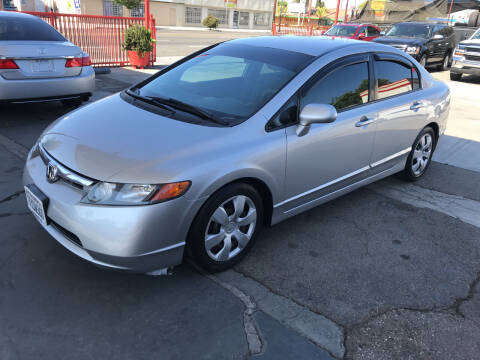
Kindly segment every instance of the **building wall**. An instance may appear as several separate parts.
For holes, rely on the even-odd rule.
[[[203,27],[202,22],[204,18],[211,14],[221,19],[225,21],[218,26],[221,28],[260,29],[270,29],[271,27],[274,0],[238,0],[236,8],[225,8],[223,0],[152,0],[150,4],[151,12],[156,20],[156,24],[160,26],[176,26]]]

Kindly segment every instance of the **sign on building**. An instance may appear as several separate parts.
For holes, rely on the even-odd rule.
[[[224,0],[225,7],[232,8],[236,8],[237,6],[237,0]]]

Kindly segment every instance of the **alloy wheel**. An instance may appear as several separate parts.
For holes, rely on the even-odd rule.
[[[207,253],[210,258],[216,261],[226,261],[238,255],[247,245],[253,236],[257,222],[257,210],[252,199],[244,195],[238,195],[228,199],[219,206],[213,213],[207,225],[205,236],[205,248]]]
[[[413,153],[412,160],[412,171],[416,177],[421,175],[425,170],[430,160],[432,154],[433,144],[432,136],[426,132],[420,139],[416,145]]]

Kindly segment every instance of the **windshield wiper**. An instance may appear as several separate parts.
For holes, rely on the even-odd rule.
[[[130,89],[129,89],[125,91],[127,92],[126,93],[136,99],[141,100],[143,101],[161,108],[173,114],[176,112],[171,108],[159,102],[153,98],[148,96],[142,96],[135,92]]]
[[[163,104],[177,109],[197,116],[203,119],[222,125],[231,125],[227,122],[222,120],[215,117],[208,112],[198,108],[194,106],[172,98],[152,97],[148,97],[151,99],[159,103],[159,104]]]

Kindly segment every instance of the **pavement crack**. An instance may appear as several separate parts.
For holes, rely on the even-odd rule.
[[[23,192],[24,194],[24,190],[20,190],[22,191],[17,191],[10,195],[0,200],[0,204],[6,202],[7,202],[16,198],[22,194]]]
[[[461,307],[464,303],[469,301],[472,300],[475,294],[475,290],[477,286],[480,282],[480,271],[479,271],[474,279],[470,282],[469,286],[469,290],[466,296],[455,299],[455,300],[451,307],[455,312],[455,314],[463,318],[465,318],[465,314],[462,312]]]
[[[262,353],[264,343],[253,317],[254,314],[258,309],[256,304],[252,298],[236,287],[228,283],[221,280],[216,276],[205,271],[195,263],[188,259],[187,261],[197,272],[211,280],[230,292],[244,304],[245,308],[243,316],[243,320],[244,330],[248,346],[250,356]]]

